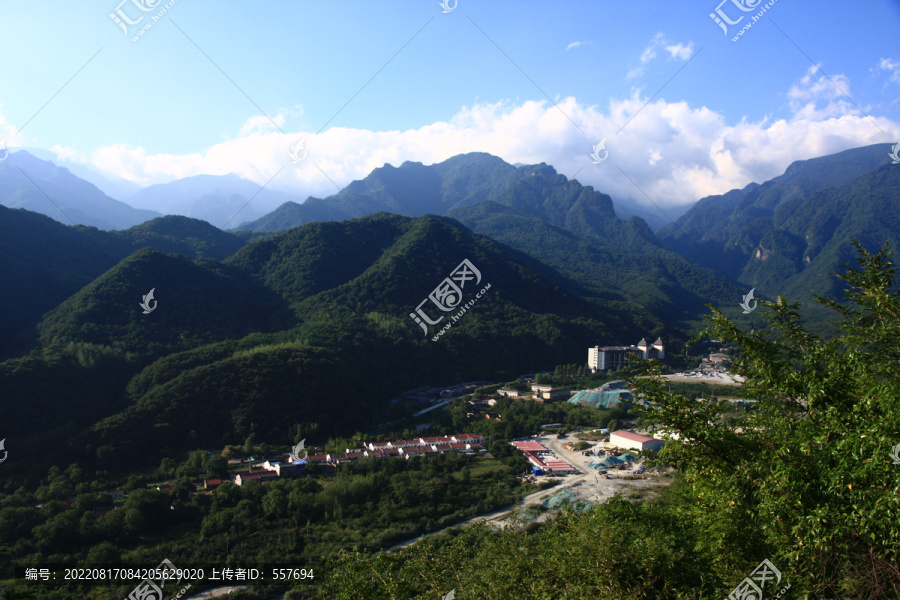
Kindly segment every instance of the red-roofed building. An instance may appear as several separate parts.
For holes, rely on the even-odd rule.
[[[371,452],[367,451],[363,453],[367,457],[384,459],[402,457],[404,453],[405,449],[403,448],[388,448],[383,450]]]
[[[545,459],[544,462],[546,466],[546,469],[554,473],[576,473],[580,472],[576,468],[562,460],[556,459]]]
[[[511,443],[521,451],[527,451],[539,456],[545,455],[550,452],[547,448],[538,442],[530,441],[515,441]]]
[[[327,454],[327,458],[328,462],[334,463],[338,464],[355,460],[365,455],[361,452],[346,452],[344,453],[331,453]]]
[[[645,450],[650,450],[657,451],[664,445],[664,441],[654,438],[622,430],[610,433],[610,444],[626,449]]]
[[[471,443],[477,443],[479,444],[483,443],[483,436],[479,434],[458,434],[454,436],[451,436],[453,440],[460,442]]]

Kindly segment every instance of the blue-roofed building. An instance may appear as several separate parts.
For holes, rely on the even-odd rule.
[[[598,408],[610,408],[621,405],[630,409],[634,401],[634,395],[628,390],[622,389],[605,391],[595,390],[583,390],[576,393],[569,401],[569,403]]]

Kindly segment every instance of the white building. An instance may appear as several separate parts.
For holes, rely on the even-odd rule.
[[[637,345],[627,346],[596,346],[588,349],[588,366],[593,372],[619,368],[628,364],[628,355],[633,354],[645,359],[654,359],[661,360],[665,359],[664,345],[660,337],[651,346],[644,338]]]
[[[571,392],[567,389],[555,388],[553,386],[544,384],[533,384],[530,386],[534,396],[548,400],[567,399],[571,396]]]
[[[610,434],[610,443],[622,449],[647,450],[657,451],[664,445],[664,441],[654,438],[634,433],[628,431],[620,430]]]

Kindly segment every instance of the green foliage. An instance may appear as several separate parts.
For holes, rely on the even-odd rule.
[[[61,345],[71,353],[85,354],[88,349],[114,357],[132,356],[153,357],[223,339],[241,337],[253,331],[271,329],[277,322],[280,300],[247,277],[217,263],[207,262],[193,263],[183,257],[165,256],[148,249],[136,253],[96,279],[47,315],[38,327],[45,352],[51,353]],[[153,281],[166,282],[155,289],[156,310],[148,316],[138,310],[137,301],[154,286]],[[171,298],[169,308],[164,305]]]
[[[709,533],[701,543],[720,569],[746,569],[766,557],[789,573],[792,584],[816,597],[864,598],[885,597],[900,590],[900,531],[896,515],[899,509],[900,473],[890,465],[890,450],[900,438],[900,357],[896,341],[900,330],[900,294],[892,290],[895,272],[886,247],[874,255],[857,245],[860,268],[849,267],[843,278],[851,289],[848,304],[819,300],[839,313],[841,336],[826,342],[802,327],[797,306],[784,302],[766,303],[768,329],[746,333],[715,308],[707,334],[734,342],[740,350],[733,369],[747,378],[743,393],[758,401],[759,410],[752,412],[740,430],[716,418],[725,405],[714,403],[696,403],[666,390],[662,380],[638,384],[657,405],[642,416],[645,422],[679,432],[681,441],[669,441],[658,458],[680,468],[694,498],[690,517]]]
[[[43,215],[23,210],[12,210],[0,206],[0,256],[15,258],[3,260],[0,269],[5,288],[16,292],[0,296],[0,358],[6,358],[26,349],[33,341],[29,331],[37,325],[43,315],[132,253],[146,247],[165,253],[178,253],[191,259],[205,258],[221,260],[234,253],[245,242],[230,234],[219,230],[203,221],[177,216],[158,218],[123,231],[106,231],[84,226],[69,227]],[[134,295],[127,299],[133,309]],[[153,283],[139,294],[147,294]]]
[[[457,536],[421,543],[415,549],[370,557],[347,553],[331,566],[336,574],[319,591],[319,598],[434,598],[456,588],[459,597],[670,599],[725,597],[766,557],[783,573],[781,583],[803,598],[894,598],[900,588],[900,531],[897,520],[900,474],[891,464],[890,451],[900,437],[900,352],[895,340],[900,332],[900,293],[892,291],[894,271],[885,250],[873,255],[858,247],[860,269],[850,268],[845,278],[852,290],[849,304],[821,300],[841,315],[839,339],[823,341],[802,327],[795,304],[766,302],[768,330],[745,332],[714,308],[707,334],[736,343],[735,369],[747,378],[744,393],[760,402],[739,430],[718,418],[725,403],[696,403],[671,391],[651,362],[645,366],[653,378],[634,377],[629,381],[654,403],[640,413],[645,423],[680,433],[680,440],[669,439],[655,461],[676,466],[683,474],[659,499],[634,504],[615,499],[584,514],[569,514],[535,529],[470,527]]]
[[[177,479],[171,494],[146,488],[138,477],[120,507],[97,517],[92,514],[94,508],[110,504],[108,494],[80,494],[71,508],[50,500],[39,510],[34,508],[36,497],[19,488],[15,494],[0,494],[0,578],[11,578],[12,560],[40,563],[50,560],[141,565],[168,557],[175,564],[225,562],[226,552],[240,564],[259,562],[302,564],[322,561],[347,548],[375,550],[428,533],[479,514],[505,506],[533,488],[519,482],[511,470],[497,461],[452,453],[424,460],[366,460],[342,466],[334,477],[322,483],[313,478],[284,479],[264,485],[246,483],[241,488],[227,481],[210,494],[199,493],[189,500],[186,493],[194,488],[189,478]],[[72,469],[50,469],[47,478],[52,484],[69,483],[84,476]],[[191,470],[201,463],[204,452],[192,452],[183,462],[165,465],[179,472]],[[125,596],[111,587],[91,587],[90,597],[103,600]],[[71,590],[44,588],[41,597],[50,600],[80,596]],[[320,571],[317,582],[326,576]],[[109,483],[97,481],[101,488]]]
[[[416,547],[399,553],[379,554],[370,559],[359,554],[347,553],[329,567],[333,574],[314,597],[339,600],[364,597],[376,599],[403,598],[437,598],[455,588],[457,597],[498,598],[527,598],[635,600],[642,598],[706,598],[715,590],[716,578],[704,576],[709,563],[692,552],[695,535],[684,522],[658,505],[633,505],[617,499],[598,509],[584,514],[566,514],[546,524],[533,533],[512,527],[494,533],[485,525],[470,526],[456,536],[432,542],[420,542]]]

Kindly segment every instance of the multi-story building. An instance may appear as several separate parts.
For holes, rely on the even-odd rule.
[[[663,341],[659,337],[651,346],[644,338],[637,345],[627,346],[596,346],[588,349],[588,365],[592,372],[619,368],[627,364],[629,355],[635,355],[645,359],[651,359],[664,360],[665,356]]]

